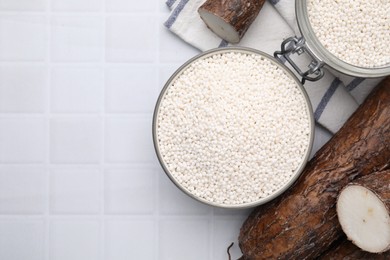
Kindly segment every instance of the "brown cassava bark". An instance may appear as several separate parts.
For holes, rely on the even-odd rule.
[[[363,251],[345,238],[339,242],[336,242],[336,244],[329,248],[329,250],[316,259],[318,260],[383,260],[390,259],[390,251],[380,254],[375,254]]]
[[[222,38],[233,43],[237,43],[243,36],[257,16],[261,9],[265,1],[266,0],[207,0],[204,4],[199,7],[198,11],[201,17],[209,28],[213,28],[212,27],[209,20],[205,20],[203,16],[202,17],[202,12],[207,12],[223,20],[226,24],[230,24],[238,34],[238,39],[234,40],[228,39],[226,34],[217,34]]]
[[[239,237],[239,244],[245,259],[311,259],[320,255],[337,239],[342,235],[341,228],[338,222],[335,205],[340,190],[348,183],[360,177],[376,171],[388,169],[390,165],[390,77],[386,77],[357,110],[333,138],[319,150],[312,160],[308,163],[304,171],[292,188],[273,201],[254,210],[242,226]]]
[[[358,179],[348,184],[343,190],[347,188],[352,185],[358,185],[370,190],[371,191],[383,202],[389,211],[390,209],[390,170],[386,170],[388,171],[384,171],[376,172]]]

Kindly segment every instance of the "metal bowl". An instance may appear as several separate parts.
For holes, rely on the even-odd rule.
[[[250,48],[234,47],[214,49],[202,53],[189,60],[185,63],[169,78],[161,92],[157,101],[154,112],[152,129],[154,146],[156,154],[161,165],[166,174],[176,186],[190,197],[208,205],[224,208],[248,208],[257,206],[265,203],[279,196],[285,191],[297,180],[304,168],[308,160],[312,148],[314,136],[314,119],[311,104],[307,94],[299,80],[296,77],[287,67],[279,63],[277,59],[263,52]],[[309,143],[305,154],[303,160],[291,179],[281,188],[269,196],[265,197],[253,202],[241,204],[221,204],[212,202],[196,196],[183,187],[171,174],[160,152],[158,139],[157,138],[157,121],[159,113],[160,104],[167,90],[182,72],[192,63],[197,60],[206,58],[215,54],[228,53],[230,52],[236,52],[248,54],[254,54],[259,55],[269,60],[279,67],[282,70],[293,78],[301,91],[306,101],[307,112],[309,116],[310,126],[310,132]]]

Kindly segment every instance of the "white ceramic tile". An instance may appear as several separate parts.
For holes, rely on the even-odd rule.
[[[66,112],[70,113],[79,112],[86,113],[95,112],[99,112],[103,100],[104,82],[104,70],[99,68],[71,67],[54,67],[51,72],[51,110],[54,112]]]
[[[111,68],[106,71],[106,100],[107,110],[110,112],[120,112],[143,113],[152,113],[157,97],[157,90],[156,86],[157,82],[157,70],[150,66],[133,66],[135,67],[117,68]]]
[[[238,216],[236,217],[244,216],[248,216],[252,210],[251,208],[247,209],[231,209],[219,208],[215,208],[214,210],[214,214],[218,216]]]
[[[130,220],[117,220],[107,221],[105,227],[105,260],[121,260],[138,259],[151,260],[155,259],[156,249],[155,229],[156,223],[152,220],[144,219],[140,220],[136,219]]]
[[[46,133],[45,120],[41,118],[30,117],[28,118],[0,118],[0,163],[39,163],[45,161],[46,143],[45,139]]]
[[[163,16],[166,20],[168,18],[169,14],[171,11],[171,10],[166,3],[168,2],[166,1],[159,1],[159,11],[163,14],[165,15]]]
[[[210,213],[211,207],[195,200],[187,195],[183,192],[176,186],[173,183],[166,175],[161,169],[158,173],[162,176],[159,176],[160,183],[159,192],[159,207],[161,214],[172,215],[204,215]]]
[[[101,259],[99,247],[100,239],[100,225],[98,221],[90,220],[52,220],[50,226],[50,260],[94,260]]]
[[[47,85],[47,71],[45,67],[37,65],[32,66],[20,65],[0,65],[0,112],[15,112],[32,113],[43,112],[45,108]]]
[[[159,236],[159,259],[164,260],[182,260],[184,255],[186,260],[198,260],[200,259],[205,260],[209,259],[209,233],[210,227],[208,219],[195,219],[187,218],[185,219],[180,219],[164,220],[160,221]]]
[[[107,18],[106,29],[106,60],[113,62],[151,62],[155,59],[157,48],[157,41],[156,37],[157,33],[156,19],[152,16],[110,16]]]
[[[118,12],[125,12],[123,11],[130,12],[150,12],[154,11],[157,5],[155,0],[132,1],[126,0],[110,0],[106,1],[106,9],[107,11]]]
[[[47,4],[47,0],[16,0],[18,1],[12,0],[0,0],[0,10],[11,11],[44,11]]]
[[[160,91],[164,86],[167,82],[168,80],[173,74],[181,65],[180,63],[175,63],[177,64],[167,64],[160,67],[159,72],[159,79],[158,90]]]
[[[79,168],[59,169],[55,169],[51,171],[50,190],[50,211],[56,214],[68,214],[72,213],[79,214],[93,214],[99,213],[101,202],[100,198],[103,191],[103,187],[101,187],[101,183],[102,175],[99,169],[93,168],[85,168],[77,167]]]
[[[9,260],[40,260],[44,259],[44,222],[40,220],[0,220],[0,259]]]
[[[106,160],[109,162],[128,162],[149,163],[155,161],[155,155],[152,140],[152,132],[151,119],[148,117],[137,117],[109,118],[106,119],[106,145],[105,149],[106,153]]]
[[[51,8],[53,11],[68,12],[87,12],[100,11],[102,7],[103,1],[104,0],[51,0]]]
[[[5,61],[41,61],[45,59],[47,46],[47,35],[46,31],[47,25],[45,17],[40,15],[0,15],[0,60]]]
[[[156,181],[156,172],[153,168],[147,167],[142,168],[138,167],[136,168],[114,169],[107,169],[105,176],[105,212],[111,214],[153,214],[155,207]]]
[[[101,148],[101,139],[102,127],[100,118],[90,117],[80,117],[78,118],[56,118],[51,120],[50,135],[51,161],[55,163],[99,163]]]
[[[229,245],[233,242],[234,244],[229,251],[232,259],[238,259],[242,255],[239,248],[238,243],[238,238],[241,226],[246,218],[244,217],[239,218],[237,217],[221,217],[214,219],[213,240],[212,249],[213,247],[213,260],[224,260],[228,259],[227,249]]]
[[[76,61],[81,62],[95,62],[101,60],[103,51],[103,21],[102,17],[94,16],[54,16],[51,20],[51,57],[53,61],[66,62]]]
[[[18,166],[14,167],[6,166],[0,166],[0,214],[39,214],[43,213],[45,208],[47,197],[45,190],[46,182],[46,173],[43,167],[28,167]]]
[[[160,32],[159,51],[160,62],[177,63],[183,63],[194,56],[200,53],[200,51],[181,40],[176,35],[171,32],[164,26],[162,24],[165,19],[160,22],[159,28]]]

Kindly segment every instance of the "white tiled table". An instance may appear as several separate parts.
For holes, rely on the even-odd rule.
[[[172,260],[227,259],[226,247],[238,237],[239,229],[249,210],[225,210],[209,207],[194,201],[181,193],[168,179],[159,167],[152,147],[151,130],[151,118],[155,100],[165,81],[176,68],[199,51],[180,41],[161,25],[169,12],[162,1],[100,0],[0,0],[0,260],[26,260],[153,259]],[[315,150],[330,137],[324,132],[317,130]],[[240,256],[237,244],[231,249],[234,257]]]

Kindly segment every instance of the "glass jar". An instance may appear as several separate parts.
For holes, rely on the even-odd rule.
[[[330,52],[324,47],[316,36],[314,31],[310,24],[307,6],[308,0],[295,0],[296,17],[301,36],[290,37],[283,42],[280,51],[275,52],[274,56],[280,59],[282,57],[289,62],[296,71],[301,75],[303,83],[306,80],[314,81],[320,79],[323,75],[323,67],[329,67],[342,73],[348,75],[365,78],[375,78],[390,75],[390,63],[386,66],[367,68],[355,66],[341,60]],[[309,66],[309,70],[303,71],[298,67],[290,57],[291,52],[301,54],[305,52],[313,59]]]

